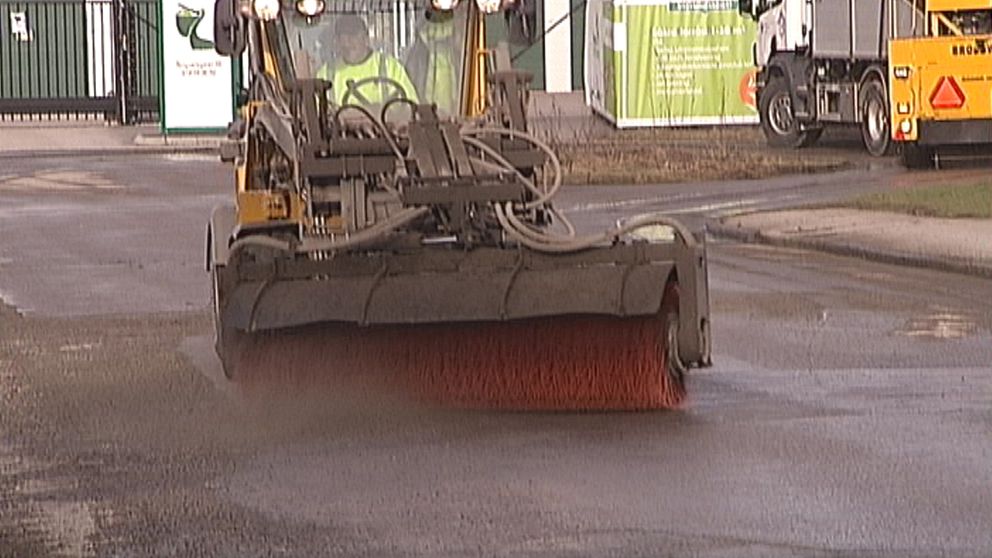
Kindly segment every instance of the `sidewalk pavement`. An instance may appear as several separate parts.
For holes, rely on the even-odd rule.
[[[100,121],[53,122],[0,122],[0,157],[57,155],[64,156],[110,153],[145,152],[206,151],[217,150],[222,134],[190,135],[163,135],[159,127],[154,125],[132,126],[119,126],[107,125]]]
[[[870,260],[992,277],[992,219],[946,219],[850,209],[802,209],[757,213],[726,217],[707,226],[714,235],[781,246],[818,250],[848,256],[862,257]]]
[[[992,220],[942,219],[844,209],[804,209],[749,214],[727,217],[709,224],[708,229],[716,235],[777,245],[818,250],[898,264],[919,266],[992,277]],[[63,122],[17,123],[0,122],[0,158],[47,155],[70,156],[104,153],[214,151],[221,139],[221,135],[194,135],[164,136],[157,126],[118,127],[105,125],[99,122],[67,123]],[[559,107],[548,101],[538,112],[540,119],[553,119],[560,113],[576,112],[574,107]],[[579,135],[587,129],[578,119],[568,128]],[[566,98],[564,104],[577,105],[578,99]]]

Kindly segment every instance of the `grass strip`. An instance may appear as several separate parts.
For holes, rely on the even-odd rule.
[[[920,216],[947,218],[992,218],[992,181],[962,185],[946,185],[908,189],[891,192],[868,194],[852,200],[847,206],[858,209],[902,213]]]
[[[852,166],[863,152],[841,153],[828,151],[771,149],[766,146],[764,138],[756,127],[736,128],[675,128],[620,130],[601,130],[595,133],[580,134],[568,141],[550,141],[561,160],[567,184],[633,184],[710,181],[764,178],[774,176],[835,171]]]
[[[598,149],[586,147],[571,147],[559,150],[566,182],[571,185],[592,184],[640,184],[754,179],[791,174],[802,174],[837,171],[851,165],[841,158],[802,159],[781,155],[777,152],[736,151],[717,148],[693,149],[659,146],[646,149]]]

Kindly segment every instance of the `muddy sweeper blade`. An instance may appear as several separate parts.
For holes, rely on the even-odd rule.
[[[469,251],[428,248],[409,253],[341,255],[330,261],[285,260],[245,257],[215,271],[219,293],[219,351],[229,376],[251,381],[304,375],[313,378],[353,375],[353,380],[395,389],[427,402],[462,408],[538,410],[633,410],[677,407],[683,398],[682,367],[708,362],[708,308],[705,261],[695,247],[674,243],[643,243],[613,245],[568,255],[547,255],[534,252],[485,248]]]

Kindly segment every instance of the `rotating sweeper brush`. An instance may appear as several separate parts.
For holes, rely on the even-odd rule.
[[[482,50],[483,21],[476,5],[465,2],[438,20],[450,26],[445,41],[458,86],[449,100],[413,75],[340,81],[329,77],[307,44],[316,20],[341,34],[331,2],[326,13],[304,17],[288,8],[269,18],[238,12],[228,0],[218,0],[218,51],[235,56],[248,45],[252,88],[223,154],[237,166],[236,204],[215,209],[208,231],[208,269],[212,272],[218,353],[230,378],[245,381],[278,381],[286,376],[336,377],[348,375],[428,401],[456,407],[520,409],[651,409],[677,406],[684,394],[683,373],[687,367],[709,363],[708,301],[705,248],[676,221],[656,215],[635,217],[601,233],[581,236],[551,202],[561,185],[561,168],[553,150],[526,131],[527,75],[508,69],[507,56]],[[409,22],[432,12],[408,3],[371,2],[365,16],[368,25],[389,26],[395,9],[411,9]]]

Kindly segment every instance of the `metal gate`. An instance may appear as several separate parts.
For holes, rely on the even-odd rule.
[[[55,118],[101,118],[127,124],[156,119],[158,111],[160,49],[158,0],[0,0],[0,119],[34,118],[40,116]]]

